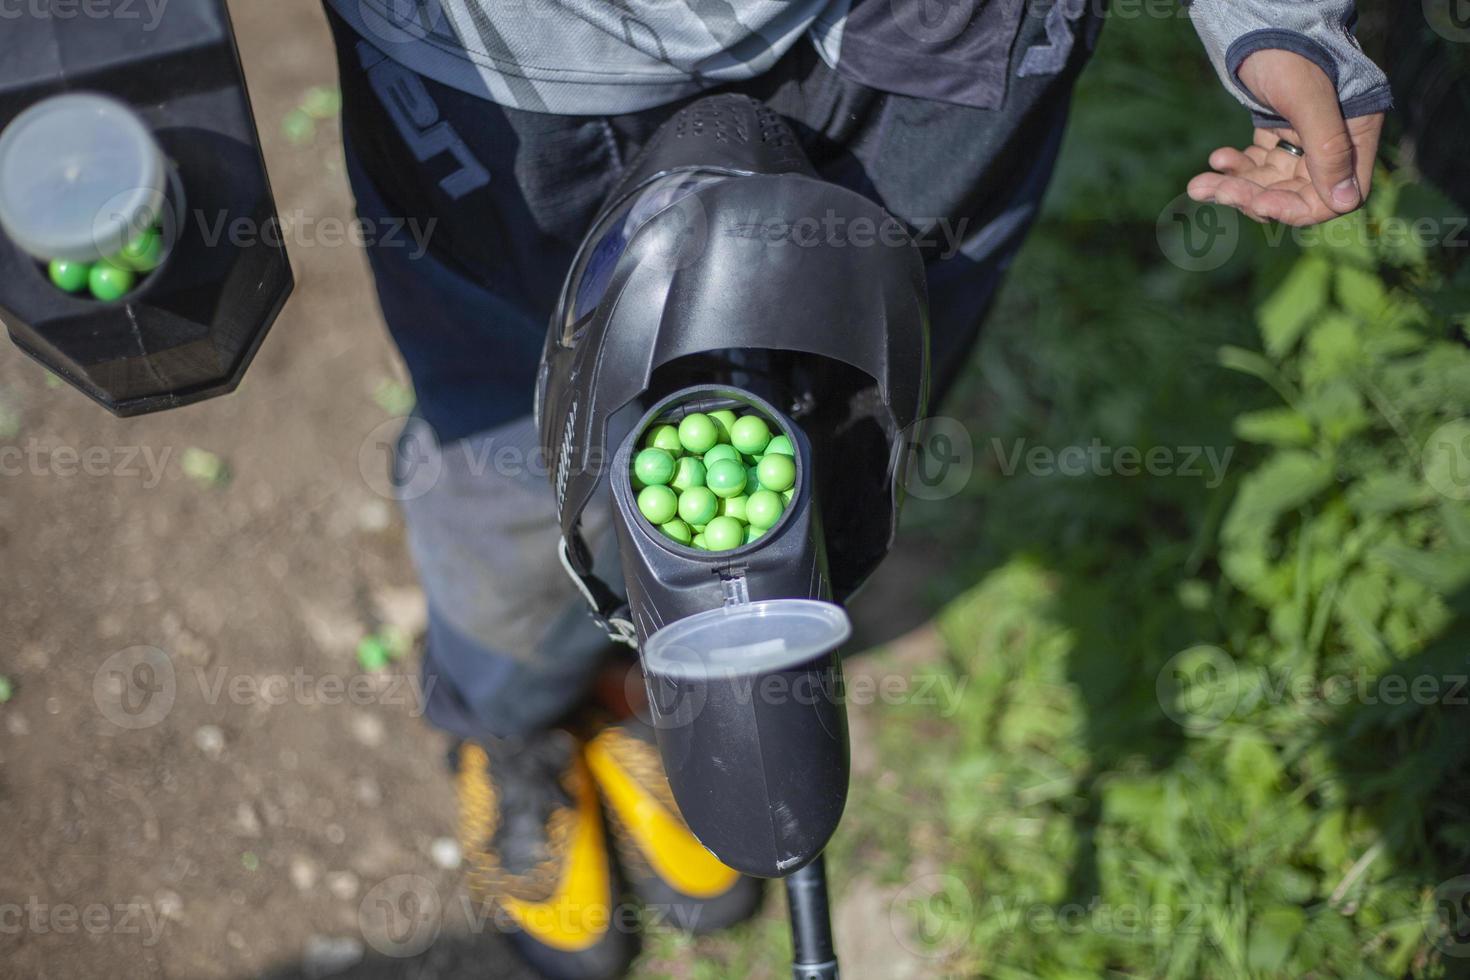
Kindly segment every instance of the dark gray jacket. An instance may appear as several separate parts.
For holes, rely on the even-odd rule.
[[[878,90],[985,108],[1000,107],[1012,69],[1021,75],[1056,73],[1065,64],[1084,13],[1107,15],[1102,0],[620,0],[327,0],[338,13],[389,56],[422,75],[514,108],[558,114],[619,114],[665,104],[719,84],[761,75],[794,45],[808,38],[834,70]],[[1115,16],[1190,16],[1226,86],[1267,126],[1280,120],[1247,92],[1235,74],[1246,55],[1263,48],[1283,48],[1309,57],[1335,80],[1347,116],[1384,110],[1391,102],[1384,74],[1363,54],[1352,34],[1356,19],[1352,0],[1194,0],[1184,12],[1169,0],[1111,0]],[[1044,18],[1046,43],[1032,46],[1013,62],[1011,50],[1029,17]]]

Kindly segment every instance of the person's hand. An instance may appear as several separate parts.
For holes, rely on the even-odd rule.
[[[1254,145],[1241,150],[1223,146],[1212,153],[1208,161],[1214,172],[1199,174],[1190,181],[1187,192],[1193,200],[1230,206],[1257,221],[1274,220],[1297,226],[1315,225],[1359,208],[1370,189],[1373,167],[1384,118],[1380,113],[1343,120],[1337,92],[1329,77],[1312,61],[1288,51],[1269,49],[1250,54],[1239,68],[1239,76],[1256,98],[1290,123],[1290,128],[1255,129]],[[1301,158],[1276,145],[1283,139],[1305,150]]]

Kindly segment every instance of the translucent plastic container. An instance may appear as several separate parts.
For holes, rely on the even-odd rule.
[[[647,670],[663,675],[698,680],[751,675],[798,666],[823,657],[837,649],[851,635],[851,623],[843,608],[832,603],[806,599],[778,599],[722,607],[690,616],[667,625],[649,637],[642,651]]]
[[[0,226],[17,246],[42,262],[58,259],[89,263],[117,253],[132,239],[161,221],[170,188],[169,166],[150,130],[130,108],[107,96],[75,92],[46,99],[21,112],[0,134]]]
[[[851,634],[850,622],[840,606],[812,599],[772,599],[703,611],[664,626],[646,640],[641,655],[652,715],[669,782],[687,823],[699,840],[727,865],[759,877],[785,877],[819,856],[839,823],[845,804],[849,779],[849,745],[838,648]]]

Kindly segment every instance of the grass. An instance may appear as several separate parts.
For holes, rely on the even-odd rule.
[[[932,561],[936,650],[923,670],[946,673],[961,695],[952,712],[913,702],[875,709],[878,777],[859,780],[831,852],[838,902],[849,888],[875,889],[895,902],[874,924],[922,950],[922,975],[1008,977],[1452,977],[1470,962],[1463,915],[1470,863],[1470,747],[1458,690],[1470,633],[1470,487],[1456,475],[1470,464],[1461,430],[1470,383],[1470,268],[1453,249],[1407,244],[1389,233],[1421,219],[1452,228],[1459,212],[1415,176],[1406,148],[1389,140],[1372,206],[1316,235],[1285,235],[1242,222],[1233,254],[1211,271],[1186,271],[1163,257],[1158,220],[1214,146],[1248,140],[1247,117],[1219,87],[1185,21],[1113,18],[1079,90],[1060,172],[960,391],[945,409],[971,431],[977,470],[958,498],[909,504],[904,533]],[[646,975],[785,977],[789,952],[780,900],[752,927],[692,944],[701,957],[689,975],[688,941],[655,936]],[[1168,451],[1168,464],[1131,475],[1093,465],[1071,474],[1025,460],[1093,446]]]

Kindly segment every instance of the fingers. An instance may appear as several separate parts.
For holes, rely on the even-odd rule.
[[[1215,203],[1215,191],[1221,181],[1225,179],[1225,175],[1215,172],[1210,172],[1197,175],[1187,185],[1187,194],[1192,200],[1202,203]]]
[[[1370,115],[1357,117],[1347,121],[1348,129],[1355,146],[1358,185],[1365,199],[1371,191],[1373,172],[1385,118],[1383,112]]]
[[[1254,220],[1263,220],[1255,213],[1254,202],[1264,189],[1260,186],[1247,179],[1220,173],[1207,173],[1198,175],[1190,181],[1187,190],[1191,199],[1203,203],[1212,203],[1232,207]]]
[[[1276,108],[1300,135],[1307,172],[1318,195],[1335,213],[1347,213],[1362,204],[1363,194],[1358,177],[1356,145],[1343,117],[1335,88],[1324,73],[1313,65],[1313,70],[1277,96]]]
[[[1302,138],[1297,134],[1291,133],[1287,135],[1273,136],[1274,142],[1265,155],[1269,165],[1285,175],[1298,176],[1306,172],[1302,156],[1289,150],[1282,148],[1283,140],[1295,145]]]
[[[1334,218],[1337,214],[1319,200],[1306,178],[1279,182],[1264,186],[1247,178],[1215,172],[1196,175],[1186,188],[1191,199],[1203,203],[1214,203],[1231,207],[1257,222],[1275,221],[1297,226],[1317,224]]]
[[[1255,212],[1262,220],[1272,220],[1294,226],[1305,226],[1317,224],[1335,218],[1336,214],[1319,200],[1311,188],[1304,186],[1301,191],[1276,188],[1265,190],[1254,199],[1253,204]]]
[[[1243,152],[1232,147],[1221,147],[1213,152],[1209,158],[1209,165],[1212,169],[1221,173],[1232,174],[1238,174],[1260,165],[1261,160],[1253,158],[1248,152]]]

